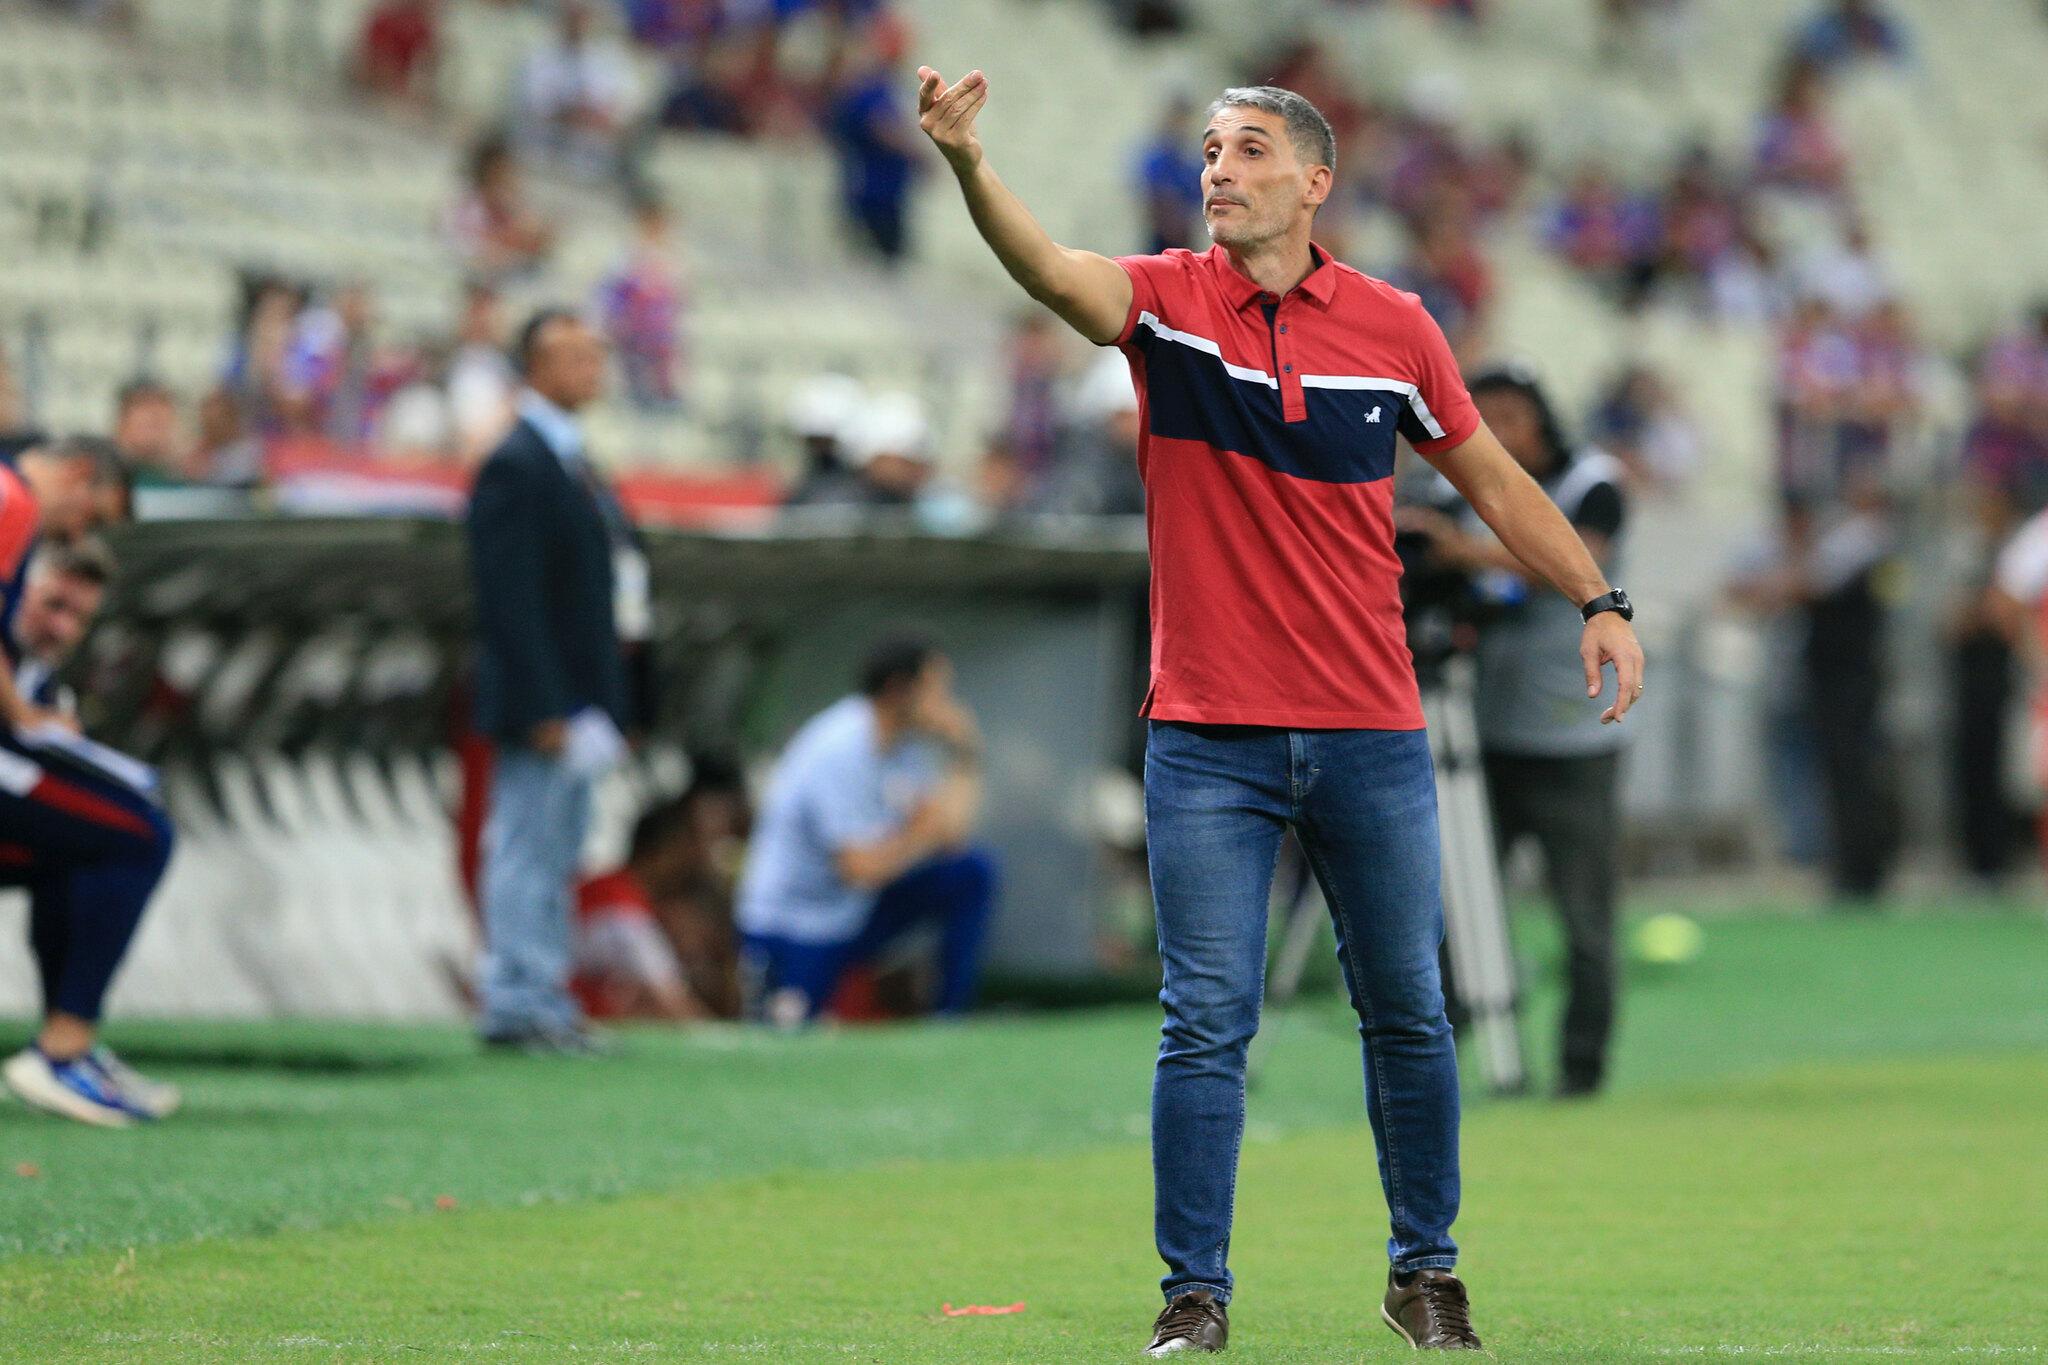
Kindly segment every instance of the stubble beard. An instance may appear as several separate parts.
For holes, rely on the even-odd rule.
[[[1248,206],[1239,206],[1243,220],[1221,223],[1205,214],[1205,224],[1213,242],[1235,252],[1242,253],[1256,249],[1273,239],[1278,233],[1269,229],[1268,225],[1253,217]]]

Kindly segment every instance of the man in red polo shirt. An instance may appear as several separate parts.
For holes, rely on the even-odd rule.
[[[1138,461],[1146,487],[1153,630],[1146,785],[1148,841],[1163,969],[1165,1021],[1153,1092],[1156,1245],[1168,1271],[1149,1353],[1222,1349],[1233,1282],[1226,1263],[1244,1108],[1245,1057],[1262,1001],[1268,890],[1281,837],[1294,829],[1332,908],[1345,978],[1361,1021],[1367,1100],[1392,1227],[1382,1319],[1413,1346],[1478,1349],[1450,1232],[1459,1204],[1457,1070],[1437,965],[1442,926],[1434,781],[1400,603],[1390,504],[1397,432],[1447,476],[1512,553],[1586,612],[1581,654],[1591,703],[1611,663],[1618,688],[1602,719],[1619,722],[1641,690],[1642,660],[1627,599],[1608,584],[1565,518],[1480,421],[1440,331],[1415,298],[1336,262],[1310,240],[1313,216],[1332,188],[1335,141],[1325,118],[1303,97],[1271,86],[1230,89],[1211,106],[1202,140],[1204,213],[1213,248],[1115,259],[1055,244],[988,165],[973,125],[989,89],[979,70],[952,84],[921,68],[920,122],[956,175],[977,228],[1017,283],[1092,341],[1123,350],[1142,400]]]

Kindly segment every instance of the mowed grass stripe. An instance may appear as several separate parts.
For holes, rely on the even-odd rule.
[[[13,1360],[186,1361],[506,1359],[1026,1362],[1131,1359],[1155,1306],[1147,1156],[1141,1144],[1058,1157],[890,1164],[868,1170],[788,1174],[575,1206],[452,1212],[377,1225],[15,1263],[6,1270],[0,1358]],[[2048,1183],[2040,1179],[2041,1134],[2048,1131],[2048,1053],[1825,1066],[1585,1105],[1495,1105],[1472,1115],[1467,1128],[1466,1270],[1495,1356],[1508,1361],[1609,1361],[1766,1353],[1841,1358],[2037,1357],[2048,1342]],[[1358,1125],[1248,1143],[1241,1183],[1233,1360],[1338,1361],[1406,1354],[1375,1317],[1385,1223],[1365,1128]],[[1028,1303],[1016,1317],[945,1319],[941,1303]]]

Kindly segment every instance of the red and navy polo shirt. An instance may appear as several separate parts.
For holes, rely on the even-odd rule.
[[[1423,721],[1400,601],[1391,507],[1397,431],[1424,454],[1455,447],[1480,424],[1445,338],[1416,297],[1339,263],[1313,247],[1317,267],[1284,297],[1265,292],[1216,248],[1118,258],[1133,282],[1133,304],[1117,344],[1129,359],[1140,400],[1139,468],[1146,488],[1153,635],[1151,682],[1142,713],[1152,719],[1297,728],[1418,729]]]

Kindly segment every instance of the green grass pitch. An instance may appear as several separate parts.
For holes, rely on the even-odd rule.
[[[189,1113],[150,1131],[95,1132],[0,1105],[0,1359],[27,1361],[701,1361],[1048,1362],[1133,1359],[1157,1306],[1144,1132],[1156,1008],[1114,1007],[942,1027],[767,1035],[631,1033],[623,1057],[590,1064],[479,1057],[456,1031],[323,1026],[124,1025],[114,1042],[189,1089]],[[1840,920],[1737,911],[1706,920],[1706,952],[1686,968],[1635,972],[1612,1096],[1586,1105],[1470,1098],[1465,1131],[1464,1270],[1491,1353],[1503,1361],[1715,1360],[1733,1358],[2048,1359],[2048,922],[2033,908],[1970,904]],[[1376,1320],[1386,1223],[1361,1110],[1356,1042],[1336,1002],[1320,994],[1285,1013],[1252,1097],[1232,1261],[1239,1279],[1230,1358],[1256,1362],[1389,1360],[1406,1349]],[[1015,1316],[947,1318],[940,1305],[1021,1303]],[[1518,930],[1532,958],[1555,953],[1547,924],[1530,918]],[[1545,991],[1531,1007],[1540,1053],[1556,1003]]]

